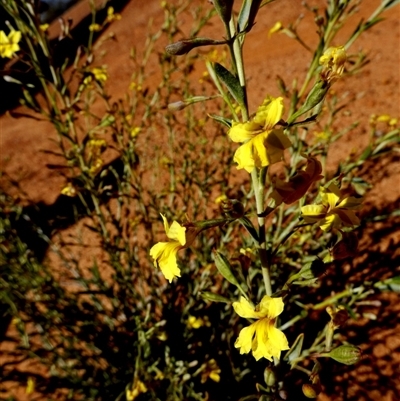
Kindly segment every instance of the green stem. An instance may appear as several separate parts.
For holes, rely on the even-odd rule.
[[[259,236],[258,247],[258,251],[261,263],[263,279],[265,285],[266,295],[272,296],[272,289],[270,273],[268,256],[266,248],[265,235],[265,218],[260,216],[264,210],[263,193],[264,195],[264,185],[260,182],[258,177],[257,170],[254,168],[251,174],[254,193],[255,195],[257,215],[258,215]]]
[[[322,309],[334,303],[344,297],[352,295],[353,292],[352,289],[346,289],[339,293],[338,293],[331,297],[318,304],[315,305],[311,308],[314,310]]]

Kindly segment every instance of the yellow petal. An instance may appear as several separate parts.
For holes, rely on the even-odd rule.
[[[341,226],[341,220],[337,214],[333,213],[331,214],[326,216],[320,223],[320,228],[324,231],[329,231],[334,227],[336,228]]]
[[[263,103],[258,109],[254,118],[254,122],[260,125],[266,130],[270,130],[278,123],[282,116],[283,112],[283,98],[281,97],[275,98],[268,96]]]
[[[167,280],[171,283],[174,277],[180,277],[180,270],[177,265],[176,256],[178,250],[182,248],[179,242],[175,241],[170,242],[160,242],[154,245],[150,250],[150,255],[154,260],[155,266],[159,267]]]
[[[251,303],[242,296],[241,297],[239,302],[233,302],[232,306],[237,314],[241,317],[246,318],[258,318],[257,313],[256,315],[255,309],[252,303]]]
[[[228,132],[230,139],[234,142],[242,143],[252,138],[256,135],[262,132],[262,126],[254,122],[248,122],[244,123],[232,122],[232,126]]]
[[[339,208],[354,209],[358,209],[361,205],[363,201],[363,198],[354,197],[350,196],[342,200],[337,206]]]
[[[256,307],[256,311],[259,315],[259,317],[267,317],[270,319],[272,319],[276,317],[280,314],[281,314],[284,308],[284,304],[282,299],[281,297],[275,298],[273,298],[269,296],[264,296],[261,301],[259,305]]]
[[[253,337],[256,329],[256,325],[254,322],[253,324],[247,327],[243,328],[240,332],[238,337],[234,345],[236,349],[237,348],[240,348],[240,354],[242,354],[250,352],[252,348]]]
[[[337,202],[339,201],[339,197],[335,194],[330,192],[327,192],[323,195],[322,200],[323,205],[327,206],[328,210],[333,210],[336,206]]]
[[[282,160],[283,156],[283,151],[291,146],[291,142],[283,132],[283,129],[277,129],[279,130],[274,130],[268,133],[265,141],[265,145],[267,149],[269,164],[273,164]]]
[[[169,226],[167,218],[162,214],[160,214],[163,220],[164,228],[166,233],[168,233],[169,229]]]
[[[351,210],[335,209],[335,213],[337,214],[344,226],[353,226],[361,224],[359,219],[354,212],[354,211]]]
[[[244,169],[248,172],[251,173],[251,172],[255,167],[255,162],[253,154],[253,145],[251,141],[248,142],[240,146],[236,151],[234,157],[234,161],[238,164],[237,169]]]
[[[286,337],[283,332],[278,329],[274,327],[274,322],[266,318],[256,322],[256,332],[255,337],[252,344],[253,355],[257,361],[263,357],[271,361],[273,357],[280,358],[281,351],[289,349],[288,343]]]
[[[11,30],[8,36],[9,41],[14,44],[18,43],[21,39],[22,35],[20,31]]]
[[[306,205],[301,208],[301,212],[302,216],[307,223],[314,223],[325,217],[326,213],[326,207],[323,205]]]
[[[174,241],[178,241],[182,247],[186,244],[186,228],[180,225],[178,222],[174,221],[170,227],[165,216],[161,214],[162,218],[163,218],[164,228],[168,238]]]

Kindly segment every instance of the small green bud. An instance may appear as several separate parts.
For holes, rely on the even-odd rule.
[[[200,296],[204,299],[208,301],[215,302],[231,303],[231,301],[227,298],[217,294],[211,292],[203,291],[200,294]]]
[[[342,345],[323,355],[323,356],[327,356],[342,364],[351,365],[356,363],[360,361],[361,357],[361,349],[357,347],[350,345]]]
[[[225,24],[229,24],[232,15],[232,11],[234,0],[212,0],[212,4],[213,3],[216,10],[221,19]]]
[[[320,80],[314,86],[307,97],[304,105],[302,108],[302,114],[310,110],[322,102],[326,95],[330,86],[326,81]]]
[[[239,284],[231,269],[231,268],[230,264],[228,260],[223,254],[219,252],[214,250],[213,253],[215,263],[218,270],[224,278],[232,284],[238,287],[239,287]]]
[[[193,38],[189,39],[184,39],[174,43],[167,45],[165,49],[166,53],[171,56],[185,55],[186,54],[193,49],[197,47],[211,45],[219,45],[228,43],[224,40],[215,40],[208,38]]]
[[[264,371],[264,380],[265,382],[268,387],[273,387],[276,383],[276,375],[274,371],[271,367],[267,367]]]
[[[175,111],[179,111],[193,104],[200,102],[202,102],[216,98],[217,96],[193,96],[195,97],[188,98],[183,101],[179,101],[168,104],[168,110],[173,112]]]
[[[306,99],[303,105],[296,113],[292,115],[288,121],[289,124],[293,122],[300,116],[304,114],[312,109],[323,101],[331,85],[326,81],[320,79],[314,86],[311,90]]]

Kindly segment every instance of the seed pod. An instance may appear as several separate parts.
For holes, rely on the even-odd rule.
[[[232,10],[234,0],[213,0],[212,3],[213,3],[216,10],[221,19],[225,24],[229,24],[230,18],[231,20]]]
[[[208,301],[215,302],[231,303],[231,301],[227,298],[217,294],[211,292],[205,291],[204,291],[200,293],[200,294],[202,298]]]
[[[167,45],[165,48],[166,53],[171,56],[185,55],[186,54],[193,49],[197,47],[211,45],[220,45],[228,43],[224,40],[215,40],[208,38],[192,38],[188,39],[184,39],[174,43]]]
[[[320,386],[311,384],[310,383],[306,383],[302,385],[302,390],[304,395],[308,398],[317,398],[317,397],[321,391],[321,390]]]
[[[271,367],[267,367],[264,371],[264,380],[265,382],[268,387],[273,387],[276,383],[276,375],[274,371]]]
[[[350,345],[341,345],[323,356],[328,356],[336,361],[347,365],[351,365],[356,363],[360,361],[361,357],[361,349],[357,347]]]

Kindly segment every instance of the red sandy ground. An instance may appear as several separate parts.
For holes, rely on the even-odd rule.
[[[359,126],[349,133],[336,145],[328,162],[331,169],[352,152],[360,152],[368,139],[368,121],[371,114],[388,114],[394,117],[400,117],[399,99],[400,57],[399,7],[394,7],[385,16],[385,20],[356,41],[350,51],[355,53],[361,49],[367,52],[371,61],[362,73],[343,83],[339,81],[335,88],[338,93],[346,93],[354,102],[348,114],[339,116],[340,126],[359,120]],[[306,16],[300,26],[299,32],[307,43],[316,43],[315,27],[309,14],[302,8],[300,0],[281,0],[273,3],[261,11],[254,29],[248,37],[245,51],[247,75],[250,79],[250,107],[253,112],[267,93],[278,95],[274,78],[279,74],[289,85],[293,76],[301,76],[306,72],[309,56],[298,43],[279,33],[268,39],[268,31],[278,19],[286,26],[304,12]],[[400,297],[396,294],[383,294],[379,299],[386,309],[380,310],[377,320],[368,328],[369,343],[364,346],[364,362],[344,374],[340,380],[349,384],[350,388],[346,392],[320,396],[319,400],[370,400],[391,401],[400,400],[400,323],[396,320],[400,310]],[[32,202],[43,202],[50,204],[55,201],[65,183],[63,177],[45,166],[58,161],[41,151],[55,148],[50,140],[55,135],[52,127],[48,124],[22,118],[16,120],[4,114],[0,119],[0,168],[17,181]],[[154,18],[153,27],[162,25],[163,14],[158,0],[132,0],[122,12],[122,20],[115,22],[103,34],[114,32],[118,40],[106,42],[103,47],[105,55],[97,60],[99,64],[107,64],[110,77],[109,88],[115,99],[122,98],[128,87],[132,72],[128,57],[131,47],[143,48],[149,20]],[[374,187],[368,194],[366,200],[368,207],[381,209],[400,201],[400,167],[398,163],[380,163],[366,173]],[[399,227],[393,227],[378,241],[370,236],[362,239],[361,248],[396,253],[399,240]],[[368,17],[381,0],[365,0],[362,5],[362,11],[351,20],[352,30],[361,16]],[[212,26],[206,28],[204,36],[221,37],[223,33],[219,23],[214,18]],[[87,8],[80,6],[69,12],[75,23],[87,12]],[[11,392],[21,401],[25,399],[23,388],[13,388]],[[190,19],[182,22],[182,37],[188,36],[190,23]],[[355,322],[349,325],[349,335],[353,329],[357,334],[357,326],[363,323]],[[5,358],[7,347],[0,343],[0,352]],[[206,0],[202,0],[203,7],[211,7]],[[321,4],[321,1],[310,1],[311,4]],[[20,365],[23,370],[29,367]],[[56,24],[52,29],[57,30]]]

